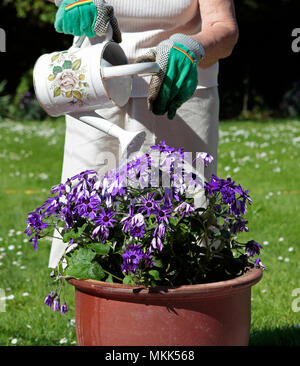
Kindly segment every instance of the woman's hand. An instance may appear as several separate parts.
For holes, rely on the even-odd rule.
[[[136,62],[151,62],[156,61],[160,68],[160,72],[152,76],[149,88],[149,92],[147,100],[149,110],[158,115],[164,115],[167,111],[169,119],[173,119],[178,108],[187,100],[192,96],[197,86],[198,81],[197,72],[197,63],[205,56],[205,52],[203,48],[200,44],[184,34],[174,34],[167,40],[162,42],[154,49],[147,54],[136,59]]]
[[[81,36],[85,33],[88,37],[92,37],[96,36],[93,26],[97,16],[97,9],[94,4],[92,0],[81,0],[77,1],[71,0],[64,0],[61,4],[56,14],[55,25],[55,31],[67,34],[71,34],[75,36]]]
[[[106,34],[108,29],[108,25],[111,24],[113,31],[113,39],[120,44],[121,40],[121,35],[116,18],[114,16],[113,7],[109,5],[103,0],[63,0],[57,12],[55,22],[55,28],[59,33],[71,34],[75,36],[81,36],[85,34],[89,37],[94,37],[97,35],[101,36]],[[54,0],[56,2],[61,0]]]

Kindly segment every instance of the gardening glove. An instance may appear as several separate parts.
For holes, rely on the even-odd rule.
[[[119,44],[121,41],[121,33],[119,29],[117,20],[114,15],[114,11],[112,6],[107,4],[104,0],[80,0],[76,1],[72,0],[63,0],[60,4],[60,0],[56,0],[57,5],[59,5],[58,11],[57,11],[54,25],[57,32],[79,36],[86,34],[87,37],[103,36],[107,33],[109,24],[111,25],[113,32],[113,40]]]
[[[201,44],[200,44],[185,34],[173,34],[168,40],[163,41],[154,49],[152,49],[145,55],[138,57],[134,62],[157,62],[160,68],[159,72],[151,77],[147,101],[149,110],[158,115],[162,115],[168,112],[168,118],[173,119],[178,108],[193,95],[198,83],[197,63],[205,57],[205,51]]]

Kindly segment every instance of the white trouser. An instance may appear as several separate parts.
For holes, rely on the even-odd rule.
[[[141,153],[148,151],[150,146],[165,140],[166,144],[175,148],[183,147],[185,152],[206,152],[214,156],[214,162],[204,171],[206,179],[212,174],[217,172],[218,127],[219,119],[219,100],[217,87],[203,89],[197,89],[192,97],[179,108],[174,119],[170,120],[165,116],[156,116],[147,109],[146,98],[130,98],[129,102],[122,108],[109,104],[96,111],[101,117],[108,120],[129,131],[145,130],[146,134],[146,139],[141,149]],[[119,157],[119,140],[81,122],[74,117],[66,116],[66,129],[64,155],[62,175],[62,182],[76,174],[87,169],[93,169],[102,174],[115,167]],[[66,245],[60,239],[53,239],[49,262],[49,267],[54,268],[64,252]]]

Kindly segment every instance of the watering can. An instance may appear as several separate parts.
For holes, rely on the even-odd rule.
[[[109,135],[119,139],[121,151],[121,161],[127,159],[129,155],[140,150],[147,134],[143,131],[126,131],[115,124],[103,118],[90,115],[92,111],[100,108],[109,101],[115,105],[122,107],[126,105],[131,95],[133,76],[142,74],[149,75],[159,72],[159,67],[157,63],[151,62],[128,64],[128,60],[121,46],[112,40],[112,29],[109,25],[108,33],[96,44],[86,47],[80,48],[86,36],[79,37],[69,50],[44,54],[36,61],[33,72],[33,81],[36,97],[42,108],[51,116],[70,115],[83,122]]]

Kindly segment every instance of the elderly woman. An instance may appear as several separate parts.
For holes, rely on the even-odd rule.
[[[144,153],[153,145],[163,140],[170,146],[177,148],[181,147],[189,153],[206,152],[214,157],[214,161],[205,172],[205,178],[216,172],[217,164],[219,109],[218,86],[218,60],[229,57],[238,39],[238,28],[235,16],[233,0],[81,0],[54,0],[59,8],[56,15],[55,28],[59,32],[76,36],[87,35],[82,47],[97,43],[100,35],[104,35],[110,23],[113,29],[113,39],[121,45],[130,62],[156,61],[162,70],[155,76],[134,76],[132,93],[128,103],[123,107],[108,104],[96,111],[100,116],[130,131],[142,130],[146,131],[146,139],[140,151]],[[119,155],[119,141],[115,138],[98,131],[67,115],[66,126],[65,146],[62,177],[63,181],[81,171],[91,168],[102,173],[114,167]],[[49,266],[54,268],[65,248],[60,241],[54,240],[50,256]]]

